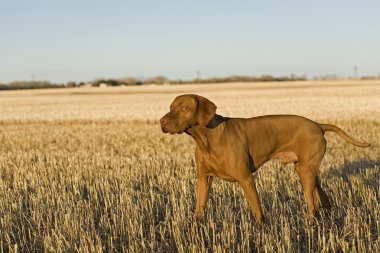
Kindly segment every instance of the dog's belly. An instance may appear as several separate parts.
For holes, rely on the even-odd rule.
[[[217,174],[213,172],[209,172],[205,174],[208,176],[216,177],[222,179],[226,181],[232,182],[236,182],[238,180],[235,178],[225,174],[217,173]]]

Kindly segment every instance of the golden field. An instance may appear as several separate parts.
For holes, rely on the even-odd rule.
[[[283,252],[380,252],[380,151],[379,147],[380,127],[380,81],[353,81],[311,82],[237,83],[226,84],[59,89],[0,92],[0,252],[42,251],[47,252]],[[248,117],[270,114],[298,114],[322,123],[336,124],[360,141],[372,143],[372,147],[365,149],[354,147],[335,134],[326,134],[328,148],[320,170],[320,182],[332,201],[333,209],[332,214],[322,213],[312,225],[308,225],[303,191],[292,166],[282,166],[276,161],[270,161],[257,172],[257,187],[267,221],[263,229],[257,229],[246,200],[239,185],[219,180],[214,181],[204,219],[200,222],[194,221],[196,174],[193,157],[195,143],[186,135],[163,135],[157,120],[166,113],[175,96],[185,93],[194,93],[207,97],[218,106],[217,113],[225,116]]]

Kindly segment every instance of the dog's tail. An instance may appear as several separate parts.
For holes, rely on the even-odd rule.
[[[319,124],[325,134],[326,131],[331,131],[336,133],[339,135],[348,142],[356,146],[366,148],[364,147],[368,147],[372,144],[366,143],[358,142],[348,135],[348,134],[338,127],[330,124]]]

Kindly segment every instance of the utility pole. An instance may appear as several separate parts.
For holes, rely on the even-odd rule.
[[[354,78],[357,79],[358,79],[358,68],[355,64],[354,69]]]

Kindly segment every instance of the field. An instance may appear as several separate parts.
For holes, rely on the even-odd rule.
[[[23,252],[32,251],[57,252],[289,252],[380,252],[380,151],[379,147],[380,127],[380,81],[340,81],[336,82],[245,83],[203,85],[149,86],[114,88],[88,88],[0,92],[0,252]],[[157,120],[166,113],[175,96],[184,93],[194,93],[207,97],[218,106],[217,113],[225,116],[248,117],[269,114],[299,114],[319,122],[336,124],[360,141],[372,143],[372,147],[364,149],[352,146],[335,134],[326,133],[328,148],[320,169],[320,182],[332,201],[333,209],[332,214],[322,213],[310,226],[307,221],[306,206],[301,186],[292,166],[282,166],[276,161],[267,162],[256,174],[258,190],[267,222],[263,229],[258,229],[251,214],[250,209],[239,185],[219,180],[214,181],[204,219],[198,223],[194,220],[196,173],[193,156],[195,143],[186,135],[165,135],[161,131]]]

